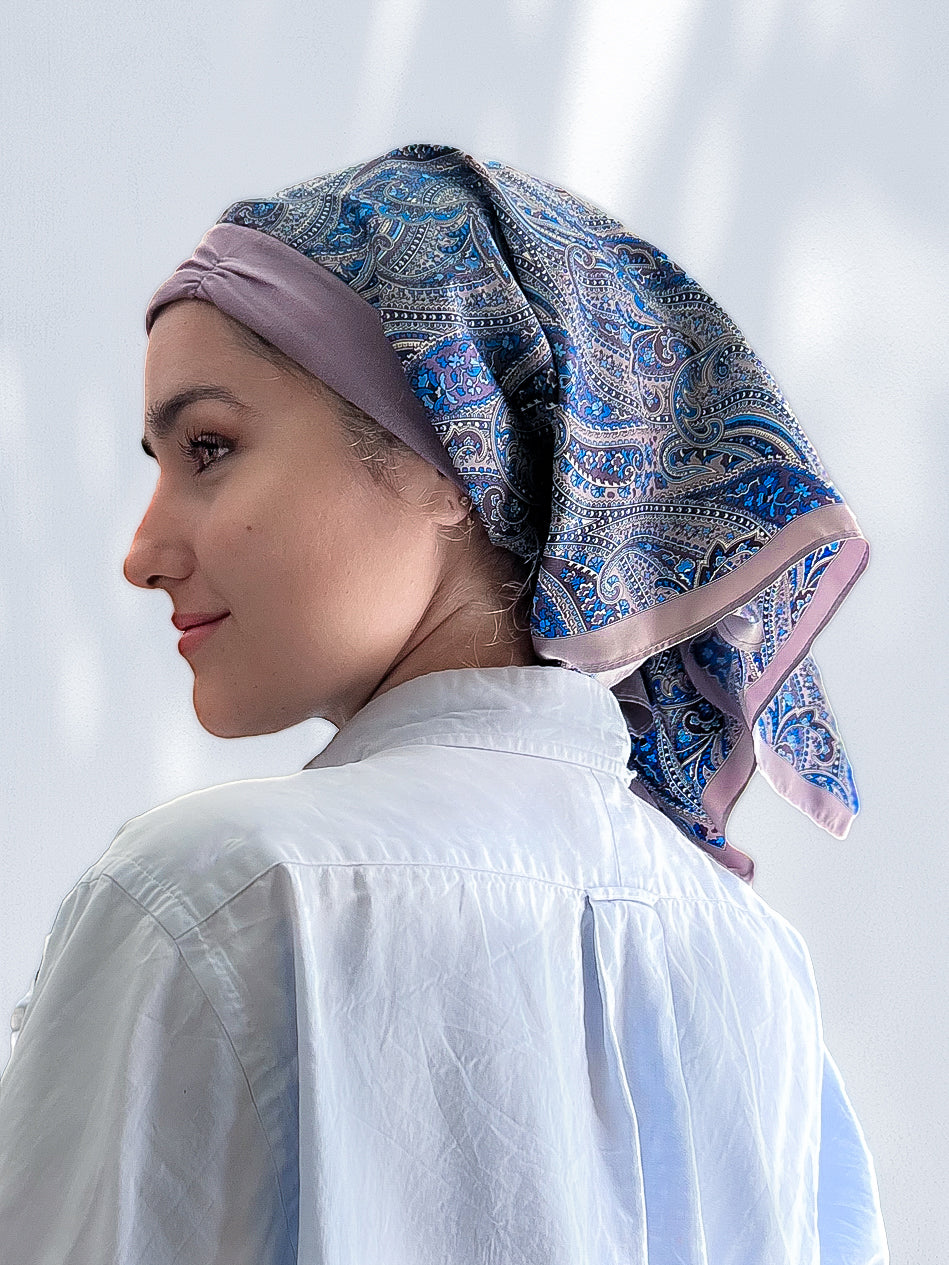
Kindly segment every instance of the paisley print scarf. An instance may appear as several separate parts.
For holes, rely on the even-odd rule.
[[[809,645],[868,562],[868,545],[772,377],[727,314],[692,278],[661,252],[576,195],[496,161],[483,161],[446,146],[412,144],[365,163],[230,206],[196,252],[152,298],[146,326],[163,304],[186,295],[215,301],[380,420],[467,491],[491,541],[536,564],[531,633],[538,658],[596,676],[618,697],[630,734],[630,785],[719,861],[750,881],[754,865],[724,837],[728,815],[756,765],[778,791],[831,833],[843,838],[858,807],[852,772]],[[303,291],[287,261],[309,270]]]

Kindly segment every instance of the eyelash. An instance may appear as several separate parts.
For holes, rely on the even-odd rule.
[[[227,454],[234,446],[221,435],[211,432],[202,432],[197,434],[186,434],[178,445],[184,457],[194,466],[195,474],[200,474],[208,470],[220,460],[220,456],[212,457],[211,453],[220,450]],[[204,461],[201,454],[205,454],[208,459]]]

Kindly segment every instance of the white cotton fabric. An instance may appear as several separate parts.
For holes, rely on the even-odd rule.
[[[14,1014],[15,1046],[0,1083],[0,1258],[25,1265],[698,1265],[880,1265],[888,1261],[872,1164],[836,1068],[825,1050],[809,954],[797,933],[744,883],[723,869],[628,789],[628,733],[617,699],[593,677],[563,668],[533,666],[442,671],[406,682],[367,704],[303,772],[234,783],[187,795],[130,821],[61,905],[31,992]]]

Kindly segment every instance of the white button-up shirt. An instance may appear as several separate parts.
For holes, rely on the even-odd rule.
[[[872,1163],[834,1065],[824,1048],[813,972],[801,938],[783,919],[628,789],[628,734],[616,698],[591,676],[549,666],[440,671],[402,684],[367,704],[304,771],[191,793],[129,822],[60,906],[32,991],[14,1014],[15,1047],[0,1083],[0,1257],[17,1265],[785,1265],[879,1265],[887,1259]]]

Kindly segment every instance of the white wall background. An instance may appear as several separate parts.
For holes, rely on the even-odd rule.
[[[272,738],[219,741],[202,732],[190,711],[190,670],[177,654],[167,598],[130,589],[119,574],[124,551],[152,490],[153,467],[139,450],[144,304],[228,204],[413,141],[450,142],[521,166],[597,201],[688,268],[733,315],[776,376],[872,541],[872,564],[816,648],[856,766],[864,807],[846,842],[827,837],[755,780],[733,817],[733,840],[758,859],[758,890],[806,935],[822,991],[826,1031],[875,1154],[895,1265],[945,1261],[948,1238],[947,861],[942,814],[947,769],[945,639],[947,569],[946,460],[940,442],[946,409],[946,36],[945,5],[919,0],[480,0],[476,7],[444,0],[207,0],[203,3],[51,0],[7,9],[0,67],[0,580],[2,796],[0,800],[0,1010],[7,1015],[31,981],[59,901],[129,816],[202,784],[299,768],[332,732],[318,720]]]

